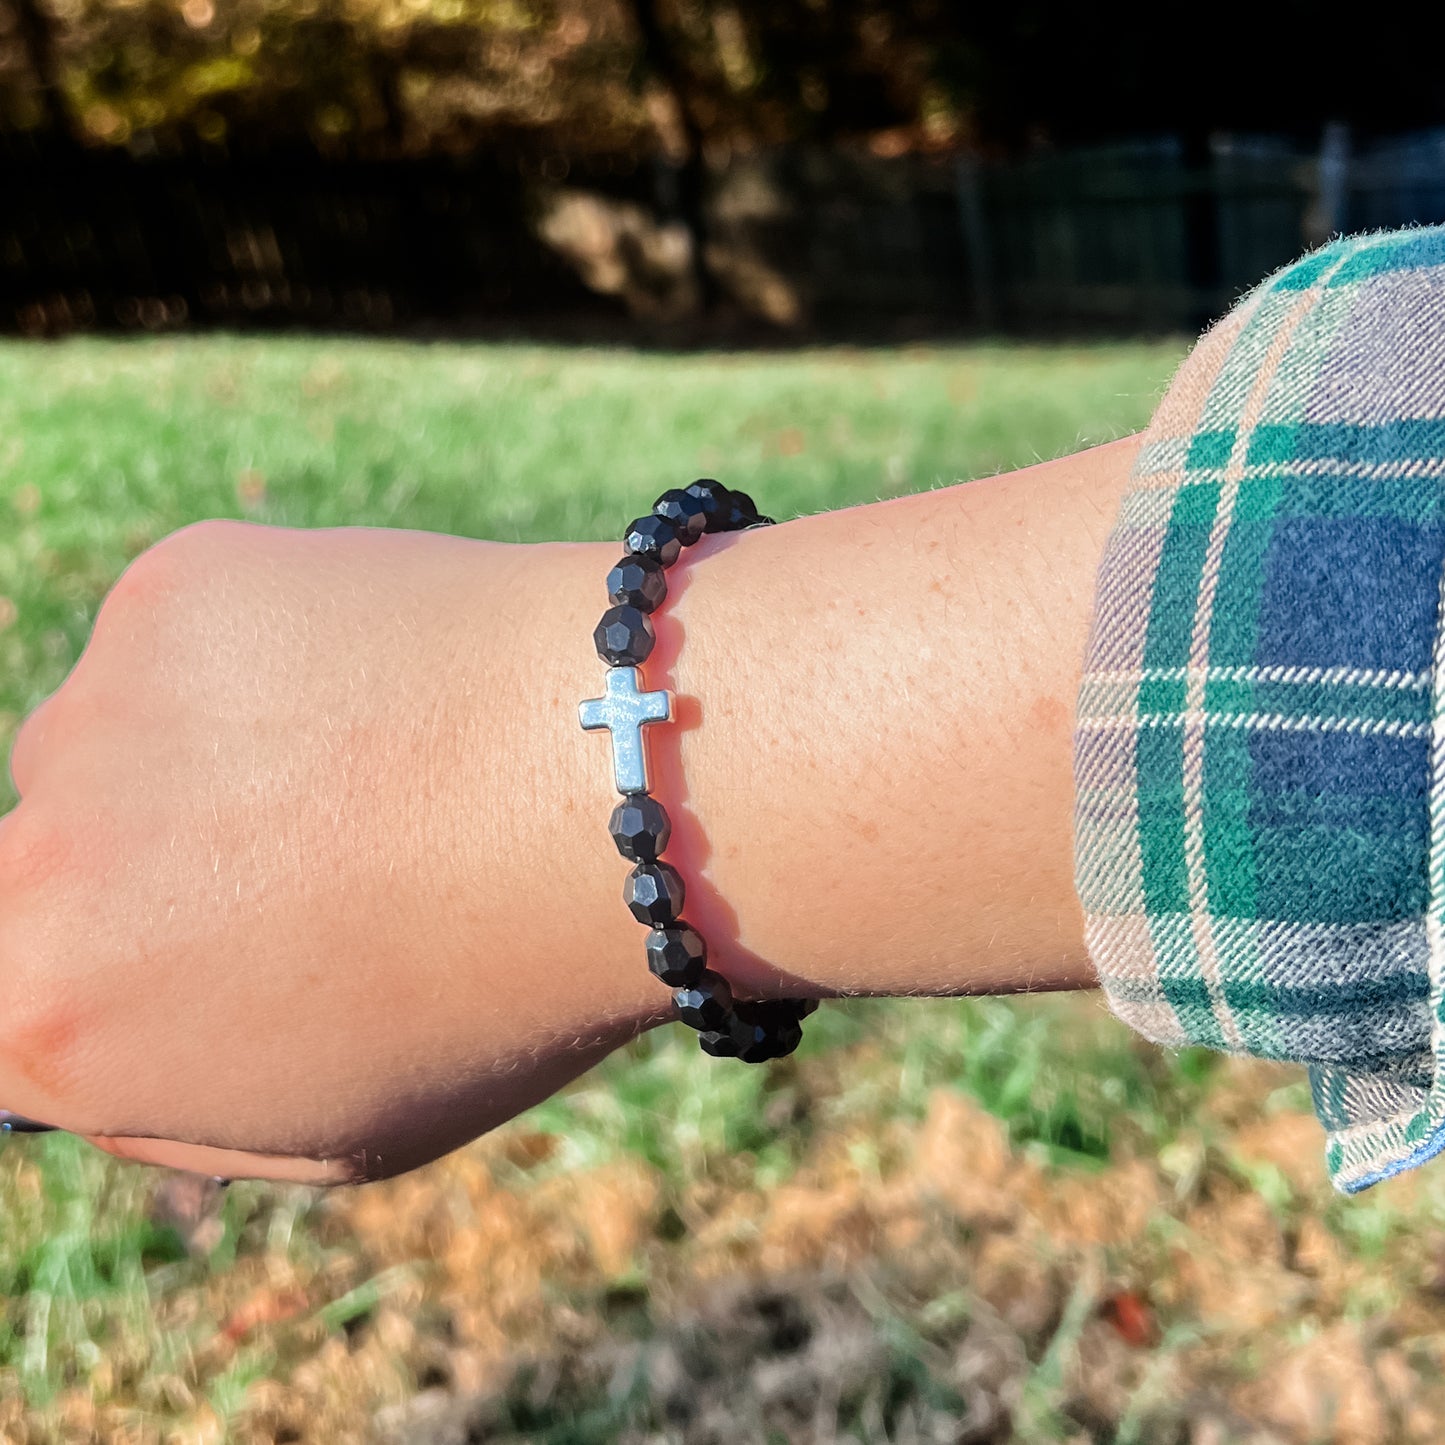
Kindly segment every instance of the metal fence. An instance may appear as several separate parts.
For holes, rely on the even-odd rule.
[[[1269,137],[1219,137],[1202,164],[1190,164],[1179,141],[1170,140],[1052,156],[998,167],[961,166],[959,177],[960,212],[975,285],[975,313],[1007,326],[1073,323],[1193,329],[1223,312],[1242,291],[1332,234],[1445,221],[1445,131],[1381,141],[1352,153],[1346,131],[1332,125],[1313,154]]]
[[[788,330],[837,332],[907,323],[931,329],[1196,331],[1269,272],[1335,232],[1445,221],[1445,130],[1356,145],[1336,126],[1311,151],[1272,137],[1219,138],[1196,154],[1171,137],[994,163],[794,149],[738,158],[711,174],[706,209],[707,262],[734,308]],[[677,180],[662,163],[574,165],[566,179],[510,173],[487,163],[335,163],[304,155],[220,163],[102,153],[43,154],[0,148],[0,327],[33,331],[179,324],[296,324],[382,328],[411,323],[536,325],[575,315],[687,324],[696,299],[687,228],[676,210]]]
[[[938,162],[772,156],[740,163],[742,171],[763,171],[776,204],[751,237],[800,288],[810,315],[835,318],[884,309],[925,313],[983,329],[1030,331],[1067,328],[1149,331],[1200,329],[1258,281],[1333,234],[1445,221],[1445,130],[1353,146],[1342,127],[1330,126],[1312,151],[1273,137],[1216,137],[1202,155],[1190,156],[1179,139],[1168,137],[990,164],[967,158]]]

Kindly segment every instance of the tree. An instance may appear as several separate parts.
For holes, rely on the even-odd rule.
[[[54,19],[40,0],[7,0],[13,28],[22,51],[38,121],[38,129],[60,141],[71,138],[70,117],[66,106],[57,55]]]

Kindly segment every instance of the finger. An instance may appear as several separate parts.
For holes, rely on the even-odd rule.
[[[117,1158],[231,1180],[241,1178],[272,1180],[318,1186],[331,1186],[354,1182],[362,1176],[361,1162],[348,1160],[323,1160],[248,1152],[146,1137],[116,1137],[80,1135],[93,1145]]]

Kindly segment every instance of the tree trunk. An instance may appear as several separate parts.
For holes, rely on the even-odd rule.
[[[55,22],[40,0],[9,0],[17,21],[17,32],[36,82],[46,131],[55,142],[70,142],[74,140],[68,108],[65,103],[55,45]]]
[[[706,208],[706,172],[703,131],[689,103],[690,84],[685,65],[660,20],[655,0],[633,0],[633,13],[641,37],[644,68],[670,91],[677,107],[684,134],[685,152],[678,174],[677,199],[679,213],[692,238],[692,270],[702,312],[707,315],[715,307],[720,289],[707,260],[709,229]]]

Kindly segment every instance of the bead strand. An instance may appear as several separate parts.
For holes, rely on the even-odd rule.
[[[635,918],[648,929],[644,947],[649,970],[672,991],[677,1017],[697,1031],[701,1048],[710,1055],[758,1063],[791,1053],[801,1040],[801,1020],[817,1008],[816,1000],[734,1000],[728,980],[708,967],[704,938],[682,917],[686,891],[681,874],[663,859],[672,829],[664,807],[644,789],[625,792],[609,819],[609,831],[623,857],[635,864],[624,883],[624,902]],[[666,569],[704,535],[774,523],[773,519],[759,514],[750,496],[702,478],[687,487],[663,492],[648,515],[631,521],[624,534],[625,555],[606,576],[609,605],[593,634],[598,654],[611,668],[636,668],[651,655],[656,637],[650,616],[667,597]]]

